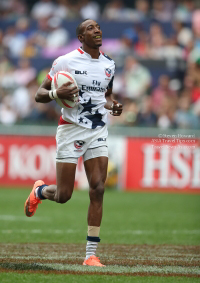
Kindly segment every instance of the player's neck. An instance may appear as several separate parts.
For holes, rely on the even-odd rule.
[[[99,53],[99,48],[95,49],[89,47],[85,45],[83,45],[82,48],[85,52],[89,54],[93,59],[98,59],[99,57],[100,51]]]

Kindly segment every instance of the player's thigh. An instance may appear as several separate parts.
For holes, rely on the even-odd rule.
[[[61,163],[62,162],[56,162],[56,166],[57,184],[57,194],[59,194],[71,196],[72,192],[73,192],[75,177],[76,165],[78,164],[73,163],[69,163],[65,162]]]
[[[100,157],[93,158],[88,160],[84,162],[84,165],[87,177],[90,187],[91,188],[95,188],[99,186],[104,186],[105,180],[106,182],[107,173],[108,161],[108,157],[104,156],[100,156]]]

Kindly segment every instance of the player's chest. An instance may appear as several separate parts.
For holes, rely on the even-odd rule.
[[[77,64],[75,63],[70,65],[70,72],[74,77],[79,87],[84,86],[90,87],[88,86],[94,87],[107,88],[108,85],[112,77],[112,70],[106,66],[97,62],[80,62]]]

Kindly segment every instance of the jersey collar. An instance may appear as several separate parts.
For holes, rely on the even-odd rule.
[[[92,60],[99,60],[103,53],[100,51],[99,56],[99,58],[97,59],[93,59],[90,54],[89,54],[82,49],[82,47],[79,47],[77,50],[82,54],[84,54]]]

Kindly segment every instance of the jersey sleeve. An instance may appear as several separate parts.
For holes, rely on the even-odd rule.
[[[113,76],[108,85],[107,89],[111,89],[113,87],[114,75]]]
[[[63,69],[63,65],[62,62],[61,57],[58,57],[53,63],[51,68],[48,74],[47,73],[47,78],[52,81],[52,80],[54,76],[57,72],[65,70]]]
[[[113,75],[107,87],[107,89],[111,89],[113,86],[114,77],[115,73],[115,65],[114,63],[113,74]]]

